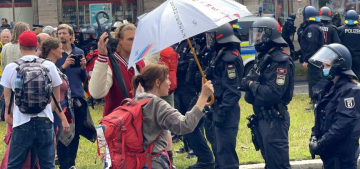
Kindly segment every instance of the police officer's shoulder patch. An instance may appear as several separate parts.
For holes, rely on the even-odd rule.
[[[355,104],[354,97],[349,97],[351,98],[346,98],[344,99],[345,107],[348,108],[354,108]]]
[[[312,37],[312,32],[308,32],[307,37],[310,38]]]
[[[280,85],[284,85],[285,84],[285,80],[286,76],[284,75],[277,75],[276,84],[282,86]]]
[[[228,75],[229,79],[233,79],[236,78],[236,71],[235,64],[228,64],[227,63],[226,68]]]
[[[286,75],[287,73],[287,69],[281,68],[278,67],[276,72],[280,74],[282,74]]]

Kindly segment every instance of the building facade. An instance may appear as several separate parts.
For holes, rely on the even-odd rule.
[[[112,18],[107,22],[112,22],[125,19],[134,23],[139,15],[149,12],[157,7],[166,0],[0,0],[0,17],[8,19],[9,23],[16,21],[22,21],[27,22],[31,26],[35,24],[56,26],[60,23],[64,23],[76,25],[94,25],[94,13],[101,9],[106,11]],[[259,12],[259,7],[262,7],[264,14],[274,14],[276,19],[281,23],[285,21],[289,14],[295,13],[301,18],[296,20],[296,26],[302,21],[302,11],[305,6],[312,5],[319,9],[319,0],[239,0],[235,0],[244,5],[253,13],[256,14]],[[334,12],[338,12],[343,16],[348,9],[354,9],[358,10],[358,0],[328,0],[325,5],[329,6]]]

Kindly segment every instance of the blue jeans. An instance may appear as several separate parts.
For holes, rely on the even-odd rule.
[[[55,159],[54,136],[53,124],[50,120],[40,119],[33,119],[33,117],[30,121],[14,128],[12,133],[10,149],[7,169],[20,169],[25,161],[31,148],[35,148],[37,151],[37,156],[39,160],[40,168],[43,169],[55,169],[54,157]]]

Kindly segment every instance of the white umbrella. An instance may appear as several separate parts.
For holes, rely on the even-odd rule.
[[[157,52],[183,40],[198,34],[218,27],[233,20],[246,16],[252,15],[247,9],[246,7],[232,0],[168,0],[160,6],[141,18],[138,24],[129,60],[129,67],[133,66],[137,62],[145,57]]]

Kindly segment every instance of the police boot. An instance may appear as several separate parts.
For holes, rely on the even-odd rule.
[[[181,147],[177,150],[175,150],[176,153],[181,154],[187,152],[185,147],[183,146]]]
[[[188,169],[215,169],[215,167],[214,162],[205,163],[203,162],[199,162],[198,160],[198,162],[194,164],[189,166]]]

